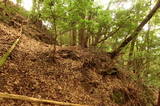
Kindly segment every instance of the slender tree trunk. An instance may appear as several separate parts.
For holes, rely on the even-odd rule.
[[[83,48],[87,48],[88,46],[87,45],[89,36],[86,29],[85,31],[84,29],[84,34],[82,40],[82,46]]]
[[[160,106],[160,88],[159,90],[158,99],[157,106]]]
[[[132,61],[131,60],[133,55],[135,43],[136,39],[132,40],[130,47],[130,49],[128,57],[128,66],[130,66]]]
[[[128,57],[128,65],[130,68],[131,62],[133,64],[131,60],[133,57],[133,56],[135,45],[137,38],[136,36],[131,42],[130,49]],[[136,8],[136,14],[134,15],[136,15],[140,14],[138,10]],[[138,25],[138,21],[136,24]],[[128,32],[128,34],[129,34],[129,33]],[[127,38],[127,37],[126,36],[126,38]]]
[[[56,19],[54,19],[54,35],[55,33],[54,38],[54,44],[53,57],[55,57],[56,51],[57,38],[58,37],[57,30]]]
[[[129,54],[128,61],[128,65],[130,65],[130,62],[132,58],[134,50],[135,41],[133,41],[132,40],[130,49]]]
[[[83,28],[79,30],[79,45],[82,47],[84,47],[85,34],[85,30]]]
[[[123,41],[121,45],[111,53],[113,55],[111,57],[113,58],[117,56],[126,45],[128,45],[128,43],[130,43],[136,36],[137,38],[137,36],[144,26],[152,17],[160,7],[160,0],[158,0],[158,1],[151,11],[149,13],[145,18],[135,30],[127,39]]]
[[[83,45],[86,49],[89,45],[88,43],[89,41],[90,35],[87,31],[86,29],[84,40],[84,44]]]
[[[76,42],[77,39],[76,30],[72,30],[72,46],[75,46],[77,41]]]
[[[7,5],[8,0],[3,0],[3,1],[5,5],[6,7]]]
[[[146,52],[147,50],[146,62],[147,64],[146,67],[148,71],[150,67],[150,59],[149,55],[150,49],[150,39],[149,41],[150,37],[149,39],[150,31],[151,27],[149,23],[148,26],[148,30],[145,37],[145,41],[146,45],[145,46],[147,47]]]
[[[78,32],[78,38],[79,42],[78,40],[79,46],[81,46],[81,41],[82,37],[81,39],[82,33],[81,28]]]

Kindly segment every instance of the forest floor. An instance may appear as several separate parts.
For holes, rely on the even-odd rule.
[[[51,41],[48,37],[41,37],[40,40],[35,39],[35,37],[28,36],[28,34],[34,35],[42,33],[35,29],[34,33],[32,28],[28,29],[24,28],[21,35],[18,28],[14,28],[13,25],[7,24],[3,22],[0,22],[0,56],[2,56],[11,46],[16,39],[21,36],[20,41],[9,57],[7,61],[4,66],[0,68],[0,92],[8,93],[13,94],[25,95],[31,97],[67,102],[79,104],[85,104],[91,106],[146,106],[146,101],[149,99],[144,95],[145,87],[136,83],[131,77],[134,74],[128,72],[126,67],[120,67],[117,60],[112,60],[109,54],[104,52],[96,52],[92,50],[88,49],[83,49],[77,46],[63,47],[58,46],[55,55],[54,52],[54,46],[50,43],[45,43]],[[14,100],[2,99],[0,102],[1,106],[55,106],[50,104],[41,104],[23,101],[18,100]],[[42,36],[46,34],[40,35]]]

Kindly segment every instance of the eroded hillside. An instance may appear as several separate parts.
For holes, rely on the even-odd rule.
[[[90,49],[83,49],[79,47],[74,46],[66,47],[61,47],[57,46],[56,54],[53,54],[54,48],[52,44],[52,40],[45,31],[41,31],[36,25],[28,23],[23,26],[22,33],[20,33],[20,27],[15,27],[15,23],[23,23],[16,20],[13,23],[13,19],[16,19],[18,15],[12,16],[3,9],[3,14],[0,15],[3,17],[5,16],[11,18],[10,21],[5,22],[1,18],[0,27],[0,56],[2,56],[11,46],[16,39],[21,36],[20,41],[9,57],[7,61],[4,66],[0,68],[0,92],[30,96],[31,97],[47,99],[80,104],[85,104],[91,106],[146,106],[148,101],[150,103],[150,98],[144,96],[145,92],[144,87],[138,84],[131,77],[133,73],[129,73],[125,67],[120,67],[118,60],[112,60],[109,53],[101,52],[97,52]],[[50,106],[50,104],[41,104],[30,102],[15,100],[1,99],[0,104],[3,106]],[[24,20],[28,20],[25,17]],[[42,34],[45,36],[40,35]],[[5,15],[8,14],[8,16]]]

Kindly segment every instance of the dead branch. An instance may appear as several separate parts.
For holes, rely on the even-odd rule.
[[[0,98],[9,99],[19,100],[32,102],[45,103],[53,104],[57,105],[70,106],[88,106],[86,105],[75,104],[71,103],[61,102],[50,100],[40,99],[26,96],[20,95],[10,94],[4,93],[0,93]]]

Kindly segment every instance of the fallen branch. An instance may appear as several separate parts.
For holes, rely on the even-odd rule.
[[[13,44],[9,50],[1,57],[0,58],[0,67],[3,66],[6,61],[8,57],[15,47],[19,41],[20,40],[20,36]]]
[[[88,106],[86,105],[75,104],[71,103],[61,102],[50,100],[40,99],[26,96],[20,95],[10,94],[4,93],[0,93],[0,98],[10,99],[19,100],[27,101],[31,102],[46,103],[57,105],[70,106]]]

